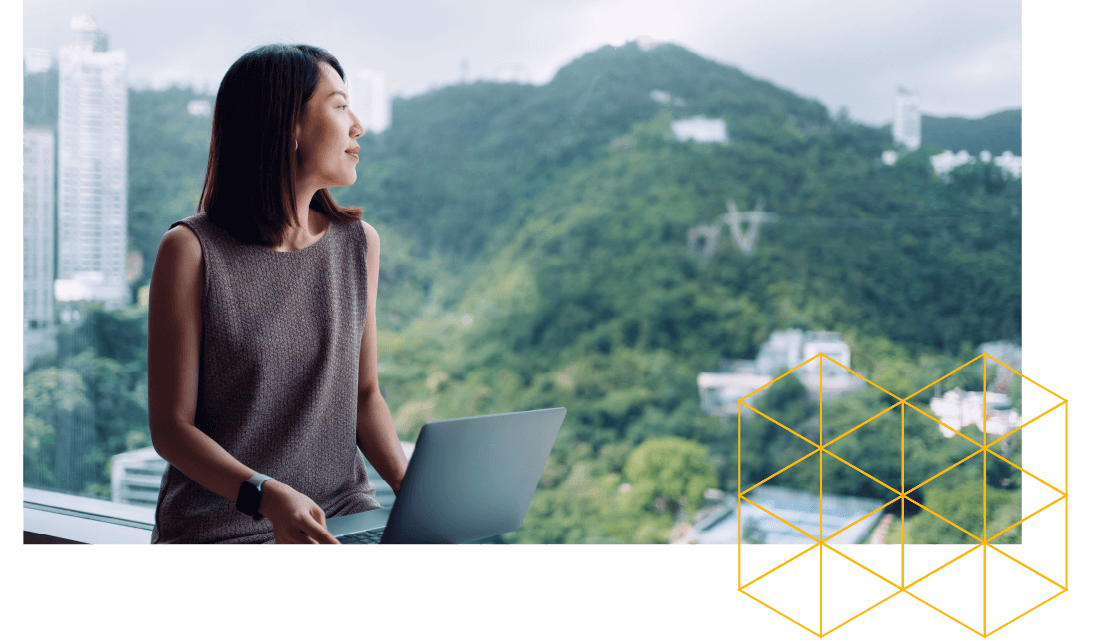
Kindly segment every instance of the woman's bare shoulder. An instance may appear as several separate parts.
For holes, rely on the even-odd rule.
[[[377,251],[380,245],[380,238],[378,233],[373,226],[364,220],[360,220],[361,225],[368,240],[369,247]]]
[[[162,250],[169,250],[174,252],[195,253],[201,255],[201,244],[195,232],[185,225],[181,224],[173,227],[166,232],[162,237],[160,245]]]
[[[162,237],[157,254],[157,264],[174,269],[182,269],[186,271],[200,268],[202,263],[202,248],[196,233],[185,225],[178,225],[168,230]]]

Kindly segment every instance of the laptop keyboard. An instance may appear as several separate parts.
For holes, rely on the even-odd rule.
[[[368,544],[379,543],[383,535],[384,529],[374,530],[354,533],[346,535],[337,536],[336,539],[342,544]]]

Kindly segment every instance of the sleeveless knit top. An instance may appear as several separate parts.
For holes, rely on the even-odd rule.
[[[326,233],[312,245],[294,252],[278,252],[262,246],[241,244],[201,212],[171,225],[186,225],[199,239],[203,254],[202,329],[195,425],[241,463],[288,485],[313,499],[328,517],[380,508],[358,451],[356,430],[359,356],[368,303],[367,240],[360,222],[332,222]],[[162,479],[151,543],[274,543],[273,524],[267,519],[256,520],[239,512],[233,502],[211,492],[169,465]]]

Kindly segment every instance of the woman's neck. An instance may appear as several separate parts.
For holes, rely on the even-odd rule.
[[[310,191],[305,195],[299,191],[296,213],[297,225],[289,227],[285,230],[283,241],[272,249],[276,251],[297,251],[311,245],[319,240],[328,230],[330,221],[325,215],[308,207],[315,192]]]

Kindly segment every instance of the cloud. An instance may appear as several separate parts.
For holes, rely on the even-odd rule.
[[[979,84],[984,85],[1003,82],[1015,82],[1019,86],[1023,59],[1021,41],[1004,41],[994,43],[972,52],[971,56],[961,57],[950,64],[944,74],[949,81],[959,84]]]

